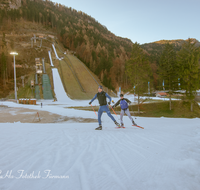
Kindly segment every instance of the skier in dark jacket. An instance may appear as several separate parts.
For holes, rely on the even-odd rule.
[[[102,113],[105,111],[107,114],[114,122],[119,128],[120,126],[119,122],[118,124],[117,122],[111,114],[109,109],[108,105],[110,105],[111,101],[111,97],[105,92],[103,91],[103,87],[100,85],[99,84],[98,91],[98,92],[94,97],[89,103],[90,104],[97,98],[99,102],[100,106],[98,112],[98,117],[99,127],[98,127],[94,130],[102,130],[101,119]],[[106,98],[110,99],[109,100],[108,104],[107,106],[107,102]]]
[[[121,109],[120,118],[121,126],[119,126],[123,128],[124,127],[123,118],[124,114],[126,113],[128,117],[129,117],[132,122],[133,125],[137,126],[137,124],[136,124],[131,116],[130,112],[129,111],[128,104],[132,103],[131,102],[131,101],[125,98],[124,98],[123,94],[120,94],[120,100],[119,100],[111,107],[113,108],[119,105],[120,103]]]

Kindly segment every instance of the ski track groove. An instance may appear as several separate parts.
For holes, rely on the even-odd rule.
[[[57,147],[59,143],[59,139],[55,141],[55,138],[49,138],[49,137],[44,140],[42,140],[39,143],[40,139],[36,141],[32,141],[35,142],[28,147],[25,145],[24,145],[16,150],[12,154],[14,155],[9,155],[9,157],[16,157],[15,161],[9,164],[10,163],[5,163],[3,164],[7,166],[6,170],[9,170],[9,168],[12,168],[12,170],[17,170],[21,169],[22,166],[26,164],[27,168],[22,168],[27,171],[27,174],[30,170],[32,171],[37,170],[38,167],[37,166],[41,164],[43,163],[41,162],[52,163],[52,159],[55,159],[55,153],[52,157],[51,154],[52,153],[48,151],[50,150],[45,150],[45,151],[41,148],[44,146],[51,146],[56,152],[56,147]],[[49,153],[50,157],[50,159],[46,159],[43,157],[47,154],[45,153]],[[33,158],[31,157],[35,157],[39,158],[33,161],[35,162],[31,162],[31,161]],[[38,145],[38,144],[40,145],[39,148],[34,146],[35,144]],[[23,149],[23,154],[20,154],[18,153],[22,151]],[[33,150],[34,154],[30,154]],[[16,163],[21,163],[17,165],[16,164]],[[6,160],[9,162],[9,159]],[[55,142],[52,142],[53,141]]]
[[[101,169],[103,168],[103,176],[102,173],[94,176],[97,176],[94,178],[95,184],[93,184],[91,189],[104,189],[102,190],[110,189],[110,183],[112,183],[116,186],[120,186],[120,189],[122,189],[124,188],[124,184],[121,182],[121,178],[114,172],[112,168],[112,164],[110,164],[110,162],[113,163],[113,162],[110,158],[110,152],[107,148],[108,145],[107,144],[105,141],[106,136],[104,138],[101,142],[101,143],[98,142],[98,144],[100,144],[99,148],[98,152],[102,152],[101,149],[102,149],[105,151],[103,155],[99,155],[101,159],[96,162]],[[113,188],[111,189],[115,189],[117,188]]]
[[[84,166],[90,166],[96,161],[94,160],[98,160],[98,158],[89,156],[92,155],[97,155],[92,153],[93,147],[94,144],[96,140],[95,137],[92,137],[88,143],[87,139],[88,141],[88,136],[82,136],[82,134],[79,134],[76,139],[73,139],[74,142],[75,140],[75,144],[79,144],[80,146],[80,139],[83,143],[84,141],[87,143],[83,144],[82,142],[81,147],[81,154],[80,151],[80,147],[76,150],[73,151],[73,155],[74,154],[78,156],[72,156],[72,158],[76,157],[76,159],[72,161],[70,161],[71,163],[66,164],[71,166],[72,167],[68,168],[67,173],[70,173],[73,169],[78,167],[80,171],[81,175],[80,174],[79,179],[82,185],[85,189],[90,189],[90,185],[84,182],[87,181],[88,181],[86,176],[88,176],[90,172],[90,170],[92,170],[93,169],[89,167],[87,168]],[[101,143],[98,142],[97,146],[100,146]],[[98,152],[99,147],[97,147],[96,149]],[[99,162],[98,164],[100,164]],[[83,177],[84,175],[84,179]],[[90,159],[87,159],[88,158]]]
[[[155,138],[149,137],[150,138],[146,138],[142,135],[135,134],[136,137],[137,135],[137,137],[146,141],[148,141],[156,144],[160,146],[163,146],[163,148],[165,144],[161,141],[155,140]]]
[[[131,173],[131,176],[137,176],[137,172],[146,171],[147,171],[148,175],[150,170],[150,176],[154,178],[156,176],[160,174],[164,171],[166,171],[166,168],[171,167],[169,168],[173,168],[168,165],[164,165],[160,164],[161,161],[159,160],[163,160],[161,158],[166,154],[171,147],[173,147],[175,142],[170,142],[170,139],[177,139],[173,137],[170,138],[171,134],[170,132],[169,134],[165,135],[162,134],[162,138],[164,136],[163,142],[161,142],[161,141],[151,137],[151,139],[145,138],[140,135],[136,134],[133,135],[133,139],[135,137],[140,138],[146,141],[146,143],[144,143],[149,145],[147,146],[153,146],[157,145],[157,153],[151,153],[151,151],[149,150],[145,152],[147,153],[146,158],[148,161],[149,162],[151,162],[149,169],[147,164],[147,167],[144,161],[144,164],[143,161],[145,160],[138,159],[138,160],[135,164],[131,163],[131,161],[125,163],[128,164],[128,167],[124,167],[129,169],[129,171],[134,171]],[[128,137],[129,141],[128,145],[133,145],[134,143],[130,137]],[[175,148],[173,148],[171,152],[173,152],[173,150],[177,150],[177,148],[173,149]],[[139,146],[134,146],[137,148],[139,148]],[[176,145],[176,147],[180,146],[178,145]],[[121,147],[123,150],[122,144]],[[157,139],[159,137],[158,135]],[[123,143],[123,142],[124,141],[120,142]]]
[[[153,179],[157,176],[161,174],[164,174],[167,169],[166,168],[173,170],[173,166],[168,164],[163,161],[164,160],[162,159],[167,157],[169,159],[168,155],[174,155],[176,154],[176,150],[181,146],[184,141],[183,138],[178,144],[176,140],[172,141],[170,141],[170,138],[169,139],[168,143],[166,147],[166,148],[162,150],[163,149],[157,149],[157,153],[151,154],[149,158],[148,156],[148,161],[144,166],[144,167],[140,169],[144,169],[145,172],[146,170],[144,177],[147,179]],[[167,136],[170,137],[170,136],[170,135]],[[174,139],[176,139],[175,137]],[[167,188],[165,189],[167,190]]]
[[[127,178],[128,179],[130,179],[128,174],[122,163],[124,162],[122,161],[117,157],[119,156],[115,153],[116,152],[112,150],[109,146],[110,145],[106,146],[107,152],[110,152],[113,158],[113,161],[116,161],[118,165],[118,167],[119,165],[121,169]],[[119,173],[121,173],[120,171]]]
[[[126,156],[130,158],[128,160],[126,157],[123,159],[126,159],[126,162],[123,162],[125,166],[126,169],[127,167],[127,172],[128,170],[130,176],[134,176],[135,177],[130,177],[130,178],[129,182],[130,181],[134,180],[138,174],[137,173],[142,170],[144,164],[143,164],[147,158],[147,156],[143,154],[139,153],[139,154],[137,153],[141,150],[139,149],[143,149],[142,153],[143,152],[144,154],[144,151],[148,152],[148,151],[144,149],[144,148],[139,145],[135,145],[134,133],[133,135],[133,139],[128,138],[131,143],[130,139],[131,140],[134,141],[130,144],[133,145],[133,149],[128,151],[130,153]],[[135,159],[134,163],[132,160],[132,159],[134,160]],[[137,148],[137,150],[134,149]]]
[[[139,149],[138,148],[143,150],[144,152],[148,152],[148,150],[143,147],[142,148],[140,144],[136,144],[137,142],[137,138],[136,140],[134,135],[132,139],[127,135],[125,134],[126,139],[124,139],[124,144],[123,142],[124,148],[126,148],[128,150],[134,151],[143,158],[144,158],[145,160],[146,156],[147,155],[140,153],[141,152],[133,148],[135,148]],[[126,146],[127,142],[131,143],[130,144],[130,146]],[[130,148],[131,146],[132,148]]]
[[[113,153],[115,152],[111,150],[113,149],[109,147],[111,146],[106,146],[107,152],[110,152],[112,156],[112,161],[113,159],[112,163],[116,163],[117,161],[117,166],[118,167],[113,167],[116,169],[117,168],[117,170],[118,171],[114,172],[118,174],[120,178],[119,180],[122,180],[124,182],[124,186],[126,186],[126,182],[129,181],[130,181],[131,178],[129,174],[131,173],[129,172],[131,172],[129,168],[132,168],[129,166],[134,164],[133,163],[131,159],[130,158],[128,159],[126,158],[130,155],[127,155],[125,156],[126,162],[123,162],[123,159],[122,162],[120,162],[121,160],[118,159],[118,157],[117,153]],[[116,144],[117,150],[122,151],[124,150],[123,145],[125,144],[123,144],[119,143],[121,144]],[[123,166],[127,165],[128,163],[129,167],[125,167]],[[111,143],[107,140],[107,144]],[[130,148],[129,151],[127,152],[130,152]],[[110,136],[110,135],[111,134],[107,135]],[[134,151],[133,148],[132,151]],[[109,138],[105,138],[107,139]],[[109,157],[110,159],[110,156]]]

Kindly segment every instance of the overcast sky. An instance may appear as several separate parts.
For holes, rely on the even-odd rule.
[[[128,38],[132,40],[132,42],[137,42],[141,44],[148,43],[156,41],[166,39],[164,40],[182,39],[195,38],[200,41],[200,0],[51,0],[53,1],[72,8],[85,13],[89,15],[103,25],[107,27],[107,29],[116,35],[122,37]]]

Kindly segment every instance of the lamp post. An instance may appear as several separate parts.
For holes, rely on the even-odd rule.
[[[15,55],[18,55],[18,53],[14,52],[9,53],[12,55],[13,55],[14,61],[14,84],[15,96],[15,100],[17,100],[17,96],[16,85],[16,74],[15,61]]]

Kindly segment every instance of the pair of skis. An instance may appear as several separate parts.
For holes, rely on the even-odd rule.
[[[137,125],[131,125],[142,129],[143,129],[145,128]],[[113,106],[110,106],[113,111],[117,117],[118,119],[118,117],[113,108],[111,107]],[[120,128],[126,128],[124,127],[116,127],[117,129]]]
[[[137,125],[131,125],[142,129],[143,129],[145,128]],[[124,128],[126,127],[115,127],[117,129]]]

